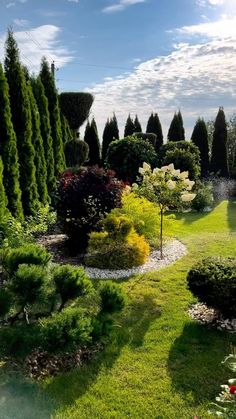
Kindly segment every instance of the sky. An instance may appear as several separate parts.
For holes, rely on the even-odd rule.
[[[42,56],[46,56],[50,64],[55,60],[56,72],[56,83],[59,91],[87,91],[92,93],[95,97],[90,117],[95,117],[101,137],[106,120],[115,112],[118,120],[121,138],[128,113],[133,117],[137,114],[145,132],[148,117],[153,112],[158,112],[166,136],[174,112],[180,109],[183,116],[187,137],[190,138],[195,121],[199,116],[207,120],[215,118],[219,106],[223,106],[228,118],[236,111],[236,0],[47,0],[0,0],[0,60],[4,61],[4,44],[7,27],[12,27],[20,49],[22,62],[27,66],[31,72],[37,74]]]

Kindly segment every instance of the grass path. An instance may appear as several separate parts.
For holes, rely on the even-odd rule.
[[[2,371],[0,375],[0,419],[35,419],[54,418],[67,419],[104,418],[191,419],[196,415],[200,418],[208,418],[207,412],[209,400],[213,400],[218,392],[220,384],[227,379],[229,373],[220,366],[221,360],[229,353],[231,344],[236,344],[236,340],[233,335],[208,329],[191,320],[186,313],[186,309],[193,299],[185,284],[186,272],[197,259],[209,255],[236,256],[236,203],[221,202],[210,214],[186,214],[183,218],[179,217],[172,227],[172,233],[187,245],[189,254],[173,265],[158,272],[133,277],[123,283],[129,297],[129,303],[126,309],[116,320],[113,339],[104,352],[86,366],[67,374],[48,380],[40,387],[21,378],[11,377]]]

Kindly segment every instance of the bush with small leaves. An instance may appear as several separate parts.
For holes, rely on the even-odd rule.
[[[62,312],[53,314],[51,317],[40,320],[41,338],[41,343],[43,348],[52,351],[59,351],[66,348],[72,348],[76,346],[81,346],[89,344],[92,340],[91,336],[92,332],[92,319],[86,312],[86,311],[80,308],[71,308],[71,307],[63,310]]]
[[[204,259],[191,268],[187,276],[188,287],[195,297],[201,302],[220,311],[225,317],[236,317],[236,259],[230,258],[226,259],[220,258],[212,258],[214,257]]]
[[[112,313],[120,311],[124,308],[126,300],[126,296],[121,286],[112,282],[113,281],[102,281],[99,286],[99,292],[101,299],[101,311],[105,313]]]
[[[209,182],[198,182],[197,181],[195,190],[196,196],[192,202],[192,208],[199,212],[204,210],[206,208],[212,208],[213,204],[214,204],[213,193],[213,188],[211,183]]]
[[[81,267],[76,267],[69,265],[63,265],[55,268],[53,275],[53,280],[54,280],[57,293],[61,296],[61,304],[58,311],[61,311],[69,300],[74,299],[87,294],[92,290],[92,284],[83,268]]]
[[[3,267],[6,272],[11,276],[17,271],[18,267],[22,264],[39,265],[46,266],[51,259],[51,255],[47,251],[45,248],[39,245],[31,244],[27,244],[29,245],[22,246],[18,248],[9,250],[5,256],[3,260]]]
[[[3,288],[1,289],[0,290],[0,317],[4,317],[10,310],[12,303],[12,299],[11,295],[8,291]]]
[[[72,140],[65,143],[64,152],[65,152],[66,164],[67,167],[81,167],[86,160],[88,159],[89,153],[89,148],[88,144],[84,141],[80,140]]]
[[[141,139],[148,142],[155,148],[157,140],[157,135],[153,133],[146,133],[138,132],[136,133],[135,131],[134,135],[136,138]]]

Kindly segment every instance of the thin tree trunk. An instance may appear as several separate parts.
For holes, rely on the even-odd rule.
[[[162,260],[163,258],[163,208],[161,207],[160,213],[161,217],[160,232],[160,256]]]

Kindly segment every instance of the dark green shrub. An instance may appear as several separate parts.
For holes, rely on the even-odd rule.
[[[90,93],[80,92],[62,92],[59,97],[60,103],[60,107],[63,114],[64,114],[68,121],[71,129],[75,131],[79,129],[79,128],[85,121],[89,116],[89,112],[93,102],[94,98]]]
[[[206,183],[198,182],[196,186],[196,188],[194,192],[197,194],[193,201],[192,202],[192,208],[198,211],[203,211],[205,207],[206,208],[212,207],[214,202],[213,197],[213,188],[211,183]]]
[[[236,259],[207,258],[202,260],[201,262],[192,267],[187,276],[188,287],[196,298],[201,302],[220,311],[226,317],[236,317]]]
[[[92,288],[92,284],[83,268],[81,267],[76,267],[69,265],[63,265],[56,268],[53,273],[53,277],[55,284],[57,293],[61,296],[61,305],[59,310],[62,310],[66,303],[70,300],[85,295],[90,292]]]
[[[84,162],[88,159],[89,153],[89,148],[88,144],[84,141],[80,140],[72,140],[65,143],[64,152],[65,152],[66,164],[67,167],[78,167],[82,166]]]
[[[157,157],[153,146],[147,142],[137,138],[133,136],[129,136],[121,140],[115,141],[110,144],[107,152],[106,161],[107,166],[116,172],[117,177],[123,180],[131,183],[135,182],[136,179],[139,173],[139,169],[143,164],[145,162],[149,164],[153,167],[156,163]]]
[[[12,303],[12,298],[10,293],[6,290],[2,288],[0,290],[0,316],[4,317],[10,310]]]
[[[76,308],[66,308],[62,312],[54,314],[52,317],[40,320],[41,338],[42,347],[51,351],[65,349],[66,347],[81,346],[85,345],[91,342],[92,324],[92,320],[84,310]]]
[[[41,339],[38,324],[23,324],[19,325],[5,326],[0,328],[0,350],[1,356],[24,356],[30,353],[33,349],[41,347]]]
[[[18,270],[19,265],[23,264],[38,265],[46,266],[50,260],[51,256],[43,246],[33,244],[29,244],[15,249],[11,249],[4,258],[3,262],[3,266],[6,272],[10,275],[14,274]]]
[[[147,141],[152,145],[153,145],[154,149],[156,147],[157,135],[153,133],[149,133],[135,132],[134,135],[136,138],[141,139],[145,141]]]
[[[105,313],[112,313],[117,312],[123,309],[125,305],[126,300],[126,296],[121,286],[112,282],[113,281],[102,281],[99,286],[99,292],[101,299],[101,311]]]
[[[14,295],[16,299],[18,305],[23,308],[27,305],[31,305],[37,302],[41,297],[43,292],[43,288],[46,283],[48,279],[48,274],[44,267],[39,266],[35,265],[31,265],[21,264],[15,274],[12,277],[10,281],[9,288]]]

